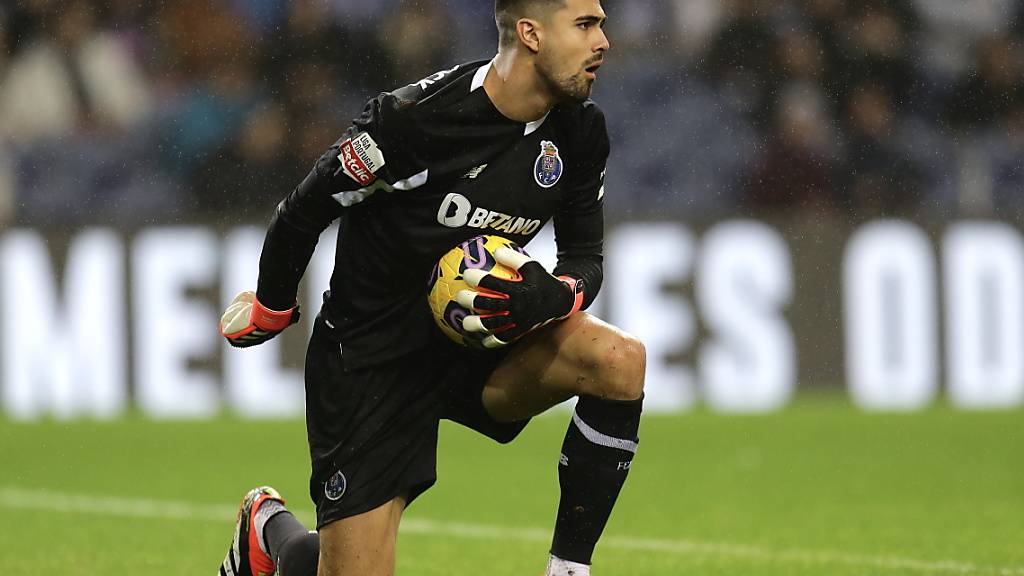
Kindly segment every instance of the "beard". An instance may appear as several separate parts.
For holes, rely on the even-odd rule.
[[[538,67],[539,76],[549,91],[560,102],[567,102],[582,103],[590,97],[592,88],[593,80],[585,75],[582,69],[573,74],[562,75],[552,72],[554,67],[544,58]]]

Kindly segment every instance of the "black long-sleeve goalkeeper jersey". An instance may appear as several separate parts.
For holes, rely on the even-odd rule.
[[[294,304],[298,286],[321,232],[340,217],[334,271],[321,314],[334,326],[348,367],[359,367],[390,360],[427,345],[437,334],[426,299],[429,275],[438,258],[456,245],[480,234],[500,235],[525,246],[553,216],[559,261],[554,273],[582,279],[586,306],[594,299],[602,281],[603,181],[609,146],[603,114],[592,101],[555,106],[543,119],[528,124],[510,120],[497,110],[482,87],[491,63],[481,60],[436,73],[419,82],[373,98],[343,136],[320,158],[304,181],[281,202],[269,227],[260,262],[258,299],[269,308],[286,309]]]

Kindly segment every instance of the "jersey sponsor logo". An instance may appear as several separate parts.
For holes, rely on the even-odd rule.
[[[383,154],[371,136],[366,133],[359,133],[358,135],[345,141],[341,144],[338,157],[342,164],[343,171],[356,182],[363,186],[367,186],[376,180],[375,172],[385,165]]]
[[[326,498],[332,501],[337,501],[343,496],[347,488],[347,480],[344,474],[339,469],[329,478],[325,485],[325,494]]]
[[[451,193],[446,196],[438,210],[437,219],[440,224],[452,228],[467,226],[480,229],[486,229],[513,234],[528,235],[533,233],[540,228],[542,222],[537,219],[530,219],[506,214],[480,207],[473,207],[469,199],[460,194]]]
[[[563,172],[563,163],[557,147],[553,142],[544,140],[540,143],[541,151],[535,162],[534,169],[534,175],[536,183],[543,188],[549,188],[555,185],[561,177]]]

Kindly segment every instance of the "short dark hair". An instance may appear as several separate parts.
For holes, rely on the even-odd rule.
[[[543,11],[565,7],[565,0],[495,0],[495,18],[499,35],[499,45],[505,47],[513,45],[517,39],[516,22],[523,17],[535,17]]]

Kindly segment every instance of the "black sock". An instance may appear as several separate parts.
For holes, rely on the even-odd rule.
[[[642,407],[642,398],[631,401],[614,401],[581,395],[563,443],[559,471],[561,494],[551,553],[561,559],[590,565],[592,555],[630,468],[638,442],[637,435]]]
[[[283,511],[273,516],[266,522],[263,533],[269,554],[277,568],[277,576],[316,576],[319,556],[319,535],[315,532],[309,532],[303,524],[297,520],[291,512]]]

